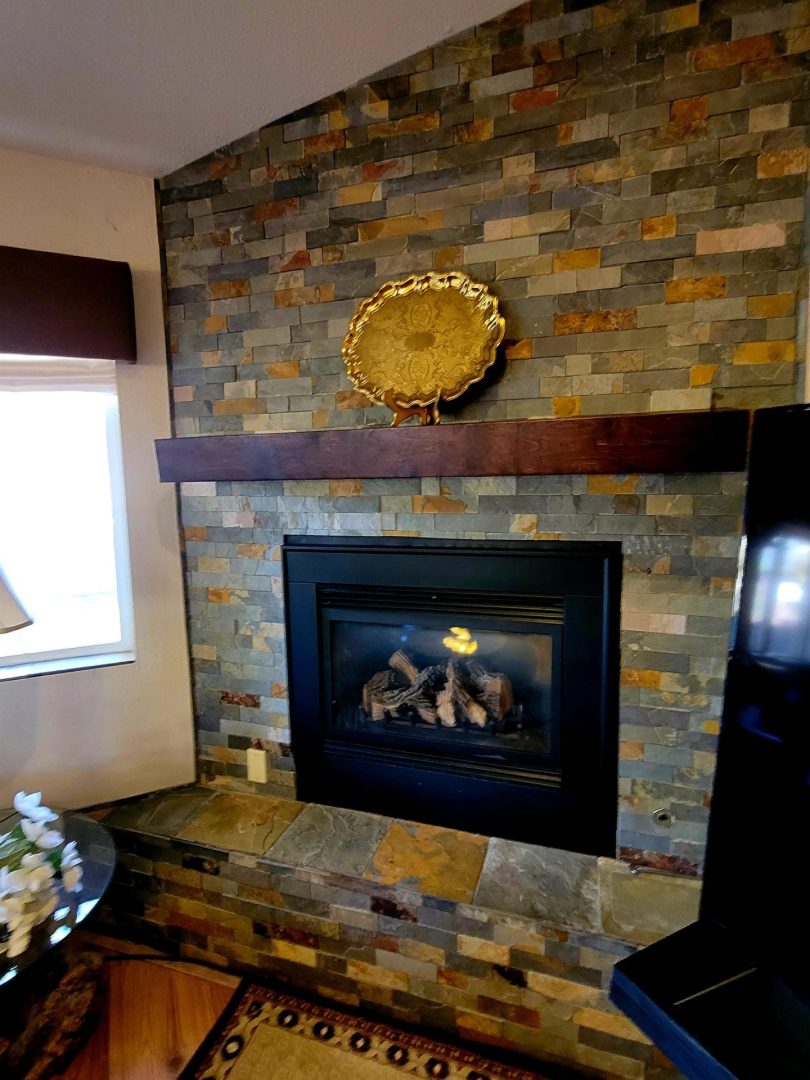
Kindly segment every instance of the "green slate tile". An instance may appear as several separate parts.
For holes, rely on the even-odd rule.
[[[105,826],[164,836],[175,836],[179,831],[213,796],[210,790],[196,787],[183,790],[159,793],[111,807],[103,819]]]
[[[390,819],[370,814],[312,803],[305,809],[281,839],[272,845],[266,854],[269,860],[295,866],[304,866],[337,874],[361,877],[370,864],[375,851],[390,825]]]

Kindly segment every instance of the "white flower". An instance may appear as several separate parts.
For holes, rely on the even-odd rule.
[[[41,805],[41,792],[27,794],[22,790],[14,796],[14,807],[21,816],[39,824],[43,824],[57,820],[58,815],[54,814],[48,807]]]
[[[27,874],[26,887],[31,894],[37,893],[51,884],[55,872],[53,866],[39,853],[39,852],[27,854],[22,857],[20,871]]]
[[[20,955],[26,951],[31,939],[30,929],[26,928],[13,931],[12,932],[7,943],[7,954],[10,959]]]
[[[78,892],[82,890],[82,885],[81,881],[83,873],[81,865],[73,865],[66,868],[63,863],[62,872],[62,879],[65,890],[70,893]]]
[[[45,824],[32,820],[21,819],[20,825],[25,837],[41,849],[51,850],[59,846],[63,841],[62,835],[56,831],[48,829]]]
[[[61,853],[61,864],[62,868],[75,866],[80,864],[82,860],[77,851],[77,845],[75,841],[65,843]]]
[[[18,893],[24,891],[27,887],[27,873],[21,869],[13,870],[9,870],[8,867],[0,867],[0,896],[4,896],[9,893]]]

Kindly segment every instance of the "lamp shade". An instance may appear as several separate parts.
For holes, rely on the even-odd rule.
[[[32,620],[21,606],[0,569],[0,633],[10,632],[32,624]]]

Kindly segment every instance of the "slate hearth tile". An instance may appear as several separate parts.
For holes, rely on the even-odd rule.
[[[303,866],[348,876],[362,877],[370,863],[377,847],[390,826],[390,819],[370,814],[316,804],[307,807],[281,839],[268,846],[267,857],[270,861]]]
[[[104,817],[104,824],[109,827],[167,836],[174,836],[213,798],[210,790],[202,788],[192,788],[166,793],[161,793],[142,799],[113,806]]]
[[[374,854],[372,864],[364,873],[365,878],[387,886],[400,885],[415,887],[426,894],[460,902],[471,902],[481,871],[487,846],[487,838],[453,830],[409,822],[394,821]]]
[[[181,830],[178,838],[217,848],[224,848],[256,855],[262,854],[276,840],[301,813],[305,804],[281,798],[231,793],[214,795],[190,823]]]
[[[495,838],[491,840],[475,899],[478,905],[534,918],[574,930],[598,931],[600,927],[598,876],[598,862],[594,857]]]

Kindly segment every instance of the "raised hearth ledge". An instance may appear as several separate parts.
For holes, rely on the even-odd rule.
[[[464,905],[473,920],[493,911],[513,922],[517,918],[537,926],[603,936],[636,945],[648,944],[696,920],[700,886],[697,879],[658,874],[635,874],[621,861],[510,841],[274,796],[230,792],[208,787],[191,787],[136,799],[97,813],[109,828],[220,851],[229,861],[273,875],[288,873],[300,880],[329,878],[331,883],[361,896],[382,898],[407,910],[427,897],[439,902]],[[126,850],[126,839],[121,837],[118,845]]]
[[[156,441],[161,481],[167,482],[296,479],[353,479],[452,476],[667,473],[740,471],[745,468],[750,414],[742,409],[712,412],[686,412],[446,424],[430,427],[329,429],[297,432],[183,437]]]

